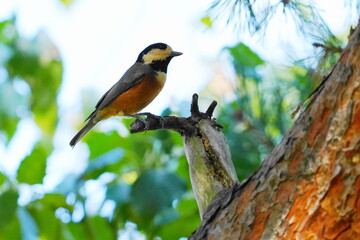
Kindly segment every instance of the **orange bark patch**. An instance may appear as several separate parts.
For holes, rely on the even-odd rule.
[[[360,158],[359,149],[354,149],[356,150],[349,150],[344,152],[346,157],[347,158],[352,159],[350,160],[354,163],[360,163]]]
[[[240,219],[246,208],[249,204],[252,196],[252,193],[254,189],[256,184],[255,183],[257,182],[250,182],[244,190],[240,195],[238,200],[233,202],[229,205],[229,209],[230,209],[226,215],[222,217],[216,218],[213,223],[214,225],[219,226],[223,229],[222,234],[222,235],[226,240],[226,237],[232,236],[232,233],[237,232],[239,232],[240,227],[241,228],[243,229],[241,224]],[[209,235],[208,239],[216,239],[216,237],[217,236]],[[229,222],[232,221],[233,225],[229,228],[228,222]]]
[[[268,216],[270,215],[271,211],[271,209],[264,211],[261,210],[261,207],[258,207],[255,214],[255,219],[252,225],[252,228],[250,232],[249,231],[249,236],[245,236],[245,239],[254,240],[260,239],[261,236],[263,232],[264,231]]]
[[[343,189],[344,185],[343,183],[342,176],[339,175],[332,180],[330,188],[327,193],[323,200],[321,202],[321,206],[328,214],[333,215],[337,215],[338,210],[337,207],[341,197],[341,193]]]
[[[264,192],[259,192],[255,197],[254,201],[261,203],[260,206],[259,204],[260,209],[267,209],[269,206],[269,195]]]
[[[358,221],[353,221],[351,225],[352,230],[357,233],[360,234],[360,220],[356,220]]]
[[[357,233],[352,231],[353,230],[349,229],[341,233],[340,234],[337,238],[336,236],[336,240],[355,240],[360,239],[360,234]]]
[[[208,240],[216,240],[217,239],[215,235],[209,235],[208,238]]]
[[[313,204],[311,203],[315,201],[314,196],[316,192],[317,188],[315,183],[312,184],[305,180],[300,180],[297,187],[297,191],[295,192],[293,197],[294,201],[286,218],[288,224],[288,228],[284,234],[284,239],[291,239],[295,232],[299,231],[299,227],[301,226],[303,220],[307,218],[308,212],[308,206]]]
[[[305,227],[309,230],[305,233],[308,234],[312,234],[314,235],[321,236],[325,227],[325,223],[324,219],[326,219],[326,213],[321,209],[319,207],[309,219],[308,224],[307,222],[308,227]]]
[[[351,226],[352,230],[358,234],[360,234],[360,177],[357,177],[356,181],[354,185],[354,193],[355,193],[352,197],[352,199],[355,199],[347,202],[351,202],[354,201],[354,203],[353,210],[354,208],[356,212],[353,214],[352,218],[352,222]],[[349,206],[352,207],[352,205]]]
[[[306,231],[304,235],[305,236],[300,239],[309,240],[318,240],[318,237],[316,236],[317,235],[309,231]]]
[[[329,116],[332,111],[329,109],[325,109],[322,115],[322,119],[317,120],[319,121],[314,121],[308,132],[308,137],[309,145],[313,147],[317,136],[321,133],[326,131],[325,126],[327,126],[326,121],[327,121]]]
[[[355,208],[356,200],[358,196],[356,195],[358,195],[356,192],[356,194],[348,196],[345,203],[345,207],[348,208],[354,209]]]
[[[349,228],[349,222],[346,220],[344,220],[340,217],[331,217],[329,216],[322,220],[326,222],[324,231],[323,236],[324,237],[328,239],[334,239],[342,232],[348,228]]]
[[[358,210],[360,210],[360,177],[358,176],[356,180],[355,187],[355,191],[357,195],[357,201],[355,209],[356,208]]]
[[[346,49],[339,60],[339,62],[346,63],[348,60],[349,55],[350,51],[349,49]]]
[[[243,213],[247,205],[249,204],[252,192],[254,188],[255,184],[255,182],[252,182],[242,193],[238,202],[239,203],[241,204],[240,208],[238,208],[237,213],[238,216],[241,216]]]
[[[292,176],[296,175],[298,168],[300,165],[303,159],[303,152],[300,152],[296,153],[296,154],[291,161],[288,166],[288,173],[291,177]]]
[[[278,189],[276,193],[275,202],[278,203],[289,199],[291,194],[292,194],[293,190],[296,186],[296,183],[292,181],[285,181],[280,184]]]
[[[286,219],[289,225],[288,229],[284,235],[284,239],[293,239],[297,238],[304,239],[360,239],[360,215],[358,210],[360,207],[360,177],[357,178],[354,186],[354,195],[348,196],[347,200],[344,202],[342,193],[344,190],[343,174],[340,174],[331,181],[329,190],[320,204],[321,207],[314,212],[311,217],[308,217],[309,212],[306,206],[314,206],[314,203],[308,203],[306,198],[312,198],[313,189],[306,187],[299,187],[304,190],[303,194],[295,194],[294,198],[294,202],[290,211]],[[339,211],[347,206],[355,211],[343,216],[340,215],[341,211]],[[304,181],[299,185],[303,186]],[[300,225],[303,229],[299,228]]]
[[[352,48],[350,54],[351,52],[351,56],[349,60],[350,64],[355,65],[354,67],[359,67],[360,65],[359,61],[358,61],[360,58],[359,54],[360,50],[359,48],[360,48],[359,44],[356,45]]]

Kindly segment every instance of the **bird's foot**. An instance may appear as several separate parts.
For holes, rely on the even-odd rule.
[[[144,124],[144,131],[147,131],[149,128],[149,124],[146,120],[141,117],[142,116],[147,114],[125,114],[124,116],[132,117],[137,119],[138,120],[142,123]]]
[[[146,116],[147,118],[151,118],[159,122],[159,123],[162,129],[163,127],[164,129],[164,124],[165,122],[163,117],[155,115],[149,112],[141,112],[143,113],[138,113],[134,115],[142,116]]]

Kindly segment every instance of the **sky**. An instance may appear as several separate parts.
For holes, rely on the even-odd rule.
[[[267,60],[279,64],[289,64],[291,59],[283,43],[295,43],[299,41],[295,30],[291,29],[291,23],[283,22],[284,18],[279,18],[270,24],[267,34],[263,40],[245,33],[236,32],[232,27],[226,27],[222,22],[209,29],[199,21],[205,14],[213,0],[152,0],[123,1],[115,0],[75,0],[71,7],[66,7],[58,0],[0,0],[0,21],[16,13],[18,27],[22,36],[31,39],[41,31],[45,31],[58,49],[64,65],[63,80],[58,99],[60,120],[54,143],[56,148],[48,160],[47,174],[52,177],[45,179],[44,188],[51,189],[69,172],[80,173],[86,165],[88,150],[86,145],[81,143],[71,150],[68,143],[82,120],[82,97],[84,92],[90,91],[94,97],[89,99],[94,105],[102,94],[113,85],[134,62],[141,51],[150,44],[157,42],[164,42],[170,45],[174,50],[183,52],[183,56],[173,59],[169,66],[166,85],[158,97],[144,110],[159,114],[163,108],[184,101],[190,101],[192,94],[201,91],[216,73],[217,66],[228,59],[222,50],[227,46],[232,46],[242,40]],[[30,152],[33,145],[40,136],[40,132],[31,120],[23,120],[9,148],[0,145],[0,163],[8,174],[14,175],[20,160]],[[324,17],[335,34],[343,34],[343,26],[355,19],[347,17],[346,12],[341,10],[342,3],[338,4],[334,1],[319,0],[315,2],[323,9]],[[312,49],[310,45],[294,44],[293,52],[300,57],[307,56]],[[99,125],[101,129],[108,129],[117,126],[118,120],[108,120]],[[18,145],[22,146],[20,151]]]

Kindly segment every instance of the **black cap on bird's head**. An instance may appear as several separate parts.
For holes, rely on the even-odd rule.
[[[141,52],[138,57],[136,62],[141,62],[147,64],[153,65],[153,64],[157,65],[161,63],[167,65],[170,61],[172,58],[183,54],[180,52],[173,51],[171,47],[168,45],[164,43],[156,43],[150,45]]]
[[[153,44],[152,44],[147,47],[141,52],[142,54],[146,54],[150,52],[151,50],[156,49],[165,50],[168,46],[167,44],[163,43],[155,43]]]

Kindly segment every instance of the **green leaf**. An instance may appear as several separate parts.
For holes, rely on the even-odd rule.
[[[237,64],[249,67],[255,67],[261,65],[265,63],[259,56],[246,45],[245,44],[240,42],[236,45],[232,47],[227,48],[230,52]]]
[[[18,38],[18,34],[15,25],[15,18],[14,18],[0,22],[0,42],[1,42],[7,45],[11,45],[11,44],[14,40]]]
[[[0,229],[3,228],[9,224],[14,217],[16,212],[17,206],[17,201],[19,196],[17,191],[13,190],[14,189],[10,189],[5,191],[0,195]]]
[[[89,230],[87,231],[87,235],[88,235],[86,239],[96,239],[100,240],[105,239],[116,239],[117,231],[117,229],[111,229],[109,223],[107,219],[99,216],[96,216],[91,218],[87,217],[84,219],[86,226]]]
[[[40,66],[35,73],[36,82],[33,78],[26,78],[31,88],[32,92],[32,97],[31,101],[33,113],[35,114],[35,121],[43,131],[52,135],[55,131],[58,118],[57,113],[58,110],[56,100],[57,95],[59,87],[61,83],[62,75],[62,66],[60,61],[53,60],[43,63],[42,61]]]
[[[33,184],[42,183],[44,177],[46,172],[46,161],[53,148],[52,146],[47,143],[42,142],[38,142],[35,146],[33,150],[30,155],[29,155],[22,161],[18,170],[17,179],[19,182],[24,183]]]
[[[20,78],[27,82],[31,90],[30,103],[30,107],[35,116],[35,120],[42,130],[51,135],[54,133],[57,121],[57,106],[56,99],[58,91],[62,78],[62,64],[57,58],[56,49],[46,37],[46,35],[41,36],[29,41],[25,39],[18,39],[12,43],[13,53],[11,57],[5,65],[5,66],[8,71],[10,79]]]
[[[75,240],[94,239],[92,238],[88,238],[87,236],[87,232],[90,232],[91,230],[86,228],[88,227],[85,225],[87,224],[70,222],[66,224],[62,224],[61,231],[62,236],[66,236],[65,240]]]
[[[155,140],[154,133],[146,133],[146,137],[144,134],[138,134],[130,135],[126,137],[121,137],[116,131],[112,131],[104,134],[98,132],[92,131],[85,138],[86,143],[89,145],[90,151],[90,159],[95,159],[101,155],[119,147],[124,150],[124,155],[121,160],[116,163],[107,166],[104,170],[105,171],[117,173],[123,173],[135,170],[137,171],[141,168],[148,168],[146,160],[148,160],[151,158],[144,158],[144,156],[149,156],[149,152],[153,148]],[[126,122],[126,127],[129,122],[133,121],[133,119],[124,119],[123,122]],[[86,176],[87,178],[91,177],[92,178],[98,174],[98,172],[94,172],[94,175],[90,175]]]
[[[233,63],[236,73],[241,76],[245,77],[249,77],[257,81],[261,80],[260,79],[260,76],[257,71],[256,67],[257,67],[265,63],[256,53],[252,51],[249,47],[242,43],[240,43],[235,46],[226,48],[230,53],[233,59]],[[243,84],[245,83],[241,83],[240,87],[244,87]],[[239,78],[240,82],[243,79]]]
[[[38,111],[39,110],[35,108],[33,111],[35,114],[34,119],[37,124],[42,130],[43,132],[48,133],[51,135],[55,132],[57,122],[58,118],[57,113],[58,109],[56,104],[55,103],[52,105],[47,107],[47,111],[46,112]]]
[[[37,201],[48,208],[55,209],[62,207],[67,208],[68,206],[67,202],[66,204],[66,199],[64,195],[55,193],[47,193],[42,199],[38,200]]]
[[[178,161],[178,166],[176,170],[176,173],[183,179],[185,179],[187,187],[190,189],[191,189],[191,183],[190,178],[189,167],[186,156],[184,155],[183,155],[177,159]]]
[[[0,239],[3,240],[23,240],[21,234],[21,230],[18,218],[15,217],[11,219],[8,219],[8,223],[5,228],[1,228],[0,226]]]
[[[0,174],[0,187],[1,189],[1,185],[5,182],[7,178],[6,175],[4,175],[1,171]]]
[[[112,131],[107,133],[103,133],[94,131],[91,131],[85,138],[86,143],[89,145],[90,150],[90,154],[89,158],[91,159],[95,159],[101,155],[106,153],[116,148],[120,147],[123,139],[116,131]]]
[[[173,173],[163,170],[150,170],[141,175],[138,179],[134,184],[131,193],[132,200],[131,203],[138,213],[140,213],[143,218],[148,219],[152,218],[163,210],[171,207],[174,200],[180,198],[186,189],[186,185],[183,179],[177,175]]]
[[[211,26],[212,28],[213,21],[212,23],[212,19],[208,16],[206,16],[202,18],[201,21],[203,24],[210,28]]]

